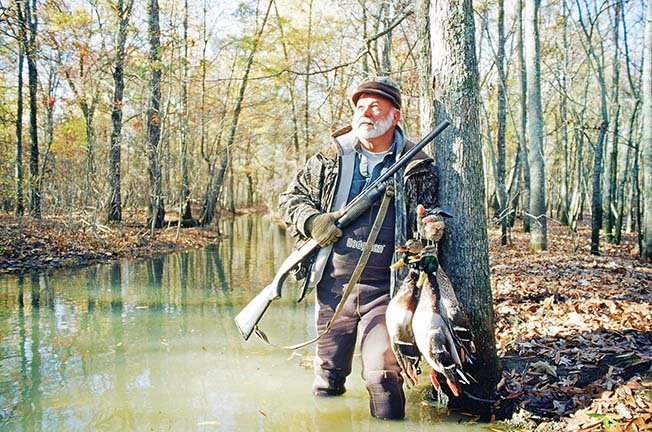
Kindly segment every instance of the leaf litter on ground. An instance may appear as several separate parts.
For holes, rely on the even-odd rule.
[[[620,246],[601,242],[601,255],[595,256],[589,253],[590,231],[586,228],[571,232],[567,227],[549,226],[549,250],[537,253],[528,250],[528,234],[514,231],[511,244],[500,246],[500,231],[492,229],[490,233],[490,254],[491,276],[496,322],[496,343],[504,368],[500,391],[501,397],[515,401],[517,408],[515,419],[510,425],[518,430],[609,431],[633,431],[652,430],[652,266],[633,255],[636,240],[634,235],[626,235]]]

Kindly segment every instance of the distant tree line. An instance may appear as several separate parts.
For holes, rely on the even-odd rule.
[[[275,198],[308,155],[327,143],[329,132],[347,123],[351,112],[346,91],[365,75],[390,75],[401,83],[406,100],[402,122],[409,136],[415,139],[432,127],[437,111],[437,92],[449,84],[433,66],[432,50],[438,49],[430,32],[431,2],[347,0],[325,2],[277,0],[214,3],[206,0],[159,0],[68,1],[16,0],[0,2],[0,93],[0,199],[6,210],[33,215],[71,213],[119,224],[125,210],[147,210],[147,224],[153,229],[163,226],[166,212],[178,215],[180,224],[210,225],[221,212],[247,206],[264,206],[275,212]],[[479,126],[488,220],[501,226],[503,245],[517,219],[531,235],[531,249],[547,249],[547,226],[551,220],[574,229],[584,220],[592,226],[591,252],[600,253],[600,241],[619,243],[624,232],[637,232],[642,257],[652,256],[652,140],[652,83],[650,10],[645,3],[616,0],[521,0],[506,9],[503,1],[459,3],[469,11],[478,75]]]

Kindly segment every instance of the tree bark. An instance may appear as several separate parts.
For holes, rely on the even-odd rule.
[[[562,156],[562,169],[560,189],[560,203],[558,215],[558,219],[562,225],[570,225],[569,215],[570,209],[570,203],[569,199],[570,191],[569,178],[570,174],[569,159],[569,153],[571,150],[569,144],[568,121],[568,83],[569,55],[568,50],[564,49],[563,54],[562,70],[560,72],[559,124],[561,147],[563,152]],[[568,47],[568,26],[569,12],[566,1],[564,1],[562,16],[563,20],[562,41],[562,47]]]
[[[416,57],[416,63],[418,79],[419,97],[418,101],[419,105],[419,136],[424,136],[433,129],[434,125],[433,110],[433,98],[432,75],[431,68],[432,59],[430,43],[430,23],[429,18],[430,4],[430,0],[417,0],[416,5],[416,24],[417,38],[419,42],[419,53]]]
[[[436,141],[436,161],[440,171],[440,203],[455,208],[455,217],[448,222],[446,234],[442,243],[441,257],[442,265],[449,275],[461,302],[469,314],[477,348],[476,359],[471,372],[478,382],[468,387],[468,392],[463,394],[461,399],[453,402],[470,411],[487,414],[491,407],[476,398],[489,400],[494,398],[500,373],[495,344],[492,298],[489,275],[487,227],[479,113],[478,67],[475,52],[475,33],[471,0],[448,0],[432,4],[430,14],[435,103],[434,108],[436,123],[446,119],[452,124]]]
[[[25,57],[26,35],[24,13],[22,7],[21,2],[16,2],[17,7],[18,25],[18,64],[17,87],[17,102],[15,128],[16,130],[15,153],[14,165],[15,169],[14,186],[15,201],[14,208],[14,214],[17,216],[22,216],[25,210],[24,205],[24,187],[23,158],[22,154],[23,148],[23,142],[22,138],[23,132],[23,68]]]
[[[530,199],[529,206],[530,228],[530,249],[534,251],[547,250],[547,228],[545,190],[545,176],[543,150],[543,125],[540,83],[540,63],[539,30],[538,22],[540,1],[536,0],[526,1],[525,14],[525,46],[527,77],[528,134],[529,142],[528,157],[530,172]]]
[[[123,0],[117,0],[117,10],[119,21],[113,74],[114,88],[111,111],[112,128],[109,148],[108,173],[109,192],[107,214],[107,221],[118,223],[122,220],[121,175],[121,157],[122,125],[124,85],[124,75],[125,47],[129,21],[134,0],[127,0],[126,6]]]
[[[524,39],[523,18],[523,0],[519,0],[518,5],[517,29],[518,33],[518,40],[517,49],[519,61],[520,115],[520,124],[518,129],[519,143],[519,157],[522,163],[522,179],[523,191],[521,200],[523,210],[529,209],[530,193],[530,168],[527,156],[527,145],[526,141],[527,125],[527,73],[525,61]],[[522,220],[524,232],[530,232],[530,218],[523,214]],[[515,200],[518,195],[512,195]],[[513,207],[517,207],[514,202]]]
[[[498,0],[498,46],[496,58],[496,63],[498,75],[497,116],[496,129],[497,127],[496,142],[497,156],[496,165],[497,187],[496,194],[498,201],[499,210],[498,215],[500,219],[501,229],[501,245],[507,245],[507,214],[508,209],[507,200],[507,194],[505,188],[505,167],[506,163],[505,156],[506,109],[505,68],[505,54],[504,15],[504,0]]]
[[[188,37],[188,19],[189,13],[188,0],[185,0],[184,5],[183,32],[183,63],[182,100],[181,136],[180,145],[180,167],[181,171],[180,210],[179,218],[183,221],[192,221],[192,213],[190,203],[190,193],[188,172],[187,149],[187,141],[189,117],[188,116],[188,81],[189,65],[188,48],[189,44]]]
[[[624,212],[625,210],[625,187],[629,178],[631,184],[633,176],[630,170],[633,150],[636,148],[633,142],[634,126],[640,104],[640,100],[637,99],[629,122],[629,135],[627,141],[627,150],[624,170],[622,170],[621,179],[619,180],[616,200],[618,204],[615,221],[613,242],[616,244],[620,244],[622,233]],[[630,207],[634,206],[632,201]]]
[[[26,56],[28,67],[29,110],[29,123],[30,147],[29,170],[30,198],[29,209],[30,215],[36,218],[41,218],[41,195],[39,167],[38,128],[37,116],[38,96],[37,97],[38,77],[36,60],[37,50],[36,42],[37,32],[36,0],[26,0],[25,3],[26,39],[27,43],[26,50]]]
[[[361,4],[360,4],[362,12],[361,27],[362,25],[362,37],[364,41],[368,41],[368,11],[367,4],[366,0],[361,0]],[[362,72],[366,77],[369,73],[369,59],[370,53],[368,49],[367,50],[362,59]]]
[[[601,120],[597,140],[594,146],[594,163],[592,185],[592,195],[591,236],[591,253],[595,255],[599,254],[600,229],[602,228],[603,219],[602,196],[602,184],[603,156],[609,121],[606,90],[606,85],[602,63],[598,57],[592,40],[593,28],[594,23],[590,22],[591,29],[587,28],[587,25],[584,20],[582,7],[578,0],[576,0],[579,14],[579,22],[586,40],[585,52],[593,62],[593,66],[597,73],[600,88],[601,110]],[[585,0],[585,7],[588,13],[590,7]],[[592,21],[590,13],[588,19]]]
[[[613,210],[617,208],[617,169],[619,137],[619,120],[621,108],[619,101],[620,65],[619,51],[620,49],[620,39],[619,35],[622,0],[617,0],[614,5],[613,37],[612,41],[614,49],[611,62],[613,70],[612,73],[610,121],[611,128],[610,135],[608,156],[606,160],[606,172],[604,184],[605,188],[604,193],[603,213],[604,215],[603,228],[607,241],[613,243],[614,241],[614,236],[613,232],[616,216]]]
[[[647,8],[646,19],[642,76],[642,102],[643,100],[642,113],[643,130],[642,137],[642,162],[644,175],[643,202],[643,213],[642,224],[640,227],[642,234],[641,248],[640,253],[642,258],[648,259],[652,259],[652,5],[648,4]]]
[[[150,101],[147,116],[147,150],[150,193],[147,224],[153,229],[162,227],[165,213],[162,192],[161,147],[161,139],[160,141],[162,119],[160,107],[161,99],[161,78],[162,72],[159,15],[159,7],[158,0],[148,0],[149,36],[150,47],[149,54],[149,63],[151,70],[150,93]]]
[[[310,145],[310,124],[309,120],[310,108],[309,99],[310,85],[312,54],[312,26],[313,4],[313,0],[309,0],[308,13],[307,45],[306,49],[307,51],[306,62],[306,73],[304,79],[304,147],[307,151]]]
[[[390,76],[392,71],[391,57],[392,51],[392,31],[390,30],[383,36],[382,40],[381,65],[381,69],[379,75],[384,76]],[[384,22],[384,28],[390,28],[391,18],[391,2],[386,2],[385,15],[381,18]]]

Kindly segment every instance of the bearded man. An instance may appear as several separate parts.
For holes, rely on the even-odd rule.
[[[335,226],[341,210],[407,150],[415,145],[405,137],[398,123],[401,117],[401,93],[397,84],[388,77],[377,77],[361,83],[351,95],[354,112],[351,126],[333,133],[331,146],[310,158],[280,198],[280,205],[290,232],[300,240],[312,237],[322,247],[312,261],[307,277],[307,288],[316,287],[316,332],[321,333],[332,317],[352,274],[380,207],[379,202],[343,230]],[[329,332],[318,340],[314,364],[315,378],[312,390],[315,396],[337,396],[345,393],[345,380],[350,373],[356,342],[359,337],[362,360],[362,375],[369,393],[371,416],[382,419],[403,419],[405,414],[405,399],[399,365],[391,349],[385,321],[385,311],[397,279],[388,268],[394,259],[395,245],[403,244],[415,230],[417,203],[429,208],[437,207],[438,179],[432,159],[421,151],[409,164],[394,175],[394,194],[365,268]]]

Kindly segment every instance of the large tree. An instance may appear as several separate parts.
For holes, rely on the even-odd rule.
[[[15,159],[14,163],[15,169],[15,182],[14,186],[15,200],[14,212],[18,216],[24,215],[24,193],[23,184],[24,180],[22,151],[23,145],[22,137],[23,109],[23,66],[25,57],[26,39],[26,32],[24,14],[24,10],[21,5],[21,2],[16,2],[18,23],[17,29],[18,47],[17,93],[17,105],[15,127],[16,132],[15,151]]]
[[[149,165],[148,169],[150,189],[149,193],[148,224],[151,228],[159,228],[163,226],[165,212],[164,207],[162,185],[161,137],[162,114],[160,109],[161,103],[161,81],[162,73],[161,34],[159,20],[159,7],[158,0],[149,0],[148,5],[149,31],[149,63],[151,71],[150,90],[150,100],[147,115],[147,153]]]
[[[490,408],[487,403],[479,400],[493,400],[500,373],[495,344],[493,311],[488,258],[488,244],[484,181],[479,114],[479,102],[478,67],[475,52],[473,10],[471,0],[444,0],[432,4],[430,13],[432,62],[432,68],[435,96],[434,114],[436,123],[448,119],[452,124],[436,142],[436,161],[440,171],[440,204],[452,207],[456,216],[447,223],[446,235],[442,243],[441,259],[444,269],[448,272],[460,300],[467,310],[472,324],[477,351],[471,373],[478,382],[469,387],[458,402],[466,409],[484,413]]]
[[[643,70],[643,88],[642,95],[643,107],[642,111],[643,131],[642,144],[644,177],[643,202],[644,214],[641,229],[642,233],[641,252],[641,256],[644,258],[652,259],[652,5],[648,4],[646,19],[645,34]]]
[[[424,136],[430,132],[433,128],[433,117],[432,113],[433,101],[433,95],[431,67],[432,60],[430,42],[430,23],[429,18],[430,0],[416,0],[416,30],[418,41],[418,54],[416,57],[416,65],[418,73],[419,107],[419,136]]]
[[[118,0],[116,7],[118,18],[118,31],[113,73],[114,87],[111,112],[112,128],[110,141],[108,166],[109,194],[107,214],[107,220],[111,222],[120,222],[122,218],[121,179],[121,152],[122,130],[123,98],[125,85],[124,80],[125,48],[129,21],[134,0]]]
[[[528,133],[528,157],[530,173],[530,191],[529,214],[531,220],[530,231],[531,229],[530,246],[532,250],[539,251],[547,249],[547,227],[545,193],[545,177],[543,147],[543,117],[541,100],[540,57],[539,27],[538,23],[540,0],[530,0],[526,2],[524,26],[526,64],[527,82],[527,95],[528,117],[527,129]]]
[[[584,48],[587,56],[592,62],[592,68],[596,71],[599,87],[601,120],[599,126],[598,136],[594,148],[594,162],[592,186],[592,210],[591,225],[592,229],[591,242],[591,253],[598,255],[599,251],[600,230],[603,222],[602,190],[603,157],[609,122],[606,83],[603,62],[599,55],[602,50],[601,45],[602,41],[593,41],[594,29],[599,16],[592,15],[590,3],[585,0],[583,5],[576,0],[579,21],[585,40]]]
[[[188,170],[188,164],[187,147],[189,118],[188,105],[189,58],[188,51],[189,46],[188,29],[188,21],[189,13],[188,0],[184,0],[184,7],[183,30],[183,75],[181,92],[182,106],[180,147],[179,151],[180,155],[181,184],[180,197],[181,204],[179,218],[184,221],[192,222],[192,215],[190,201],[190,192]]]
[[[24,28],[26,35],[24,39],[28,71],[29,107],[29,125],[30,145],[29,172],[30,194],[29,211],[31,216],[41,218],[41,178],[39,172],[39,158],[37,113],[38,99],[37,92],[38,84],[37,59],[37,42],[36,44],[37,31],[36,0],[24,0],[24,11],[19,17],[21,21],[20,25]]]
[[[504,0],[498,0],[498,47],[496,55],[496,63],[498,75],[497,113],[496,126],[497,131],[496,136],[496,151],[497,155],[496,162],[497,167],[496,172],[496,195],[498,206],[498,213],[501,224],[501,245],[507,245],[507,213],[508,209],[507,200],[507,194],[505,186],[505,176],[506,156],[505,152],[506,116],[506,97],[505,46],[504,15]]]

